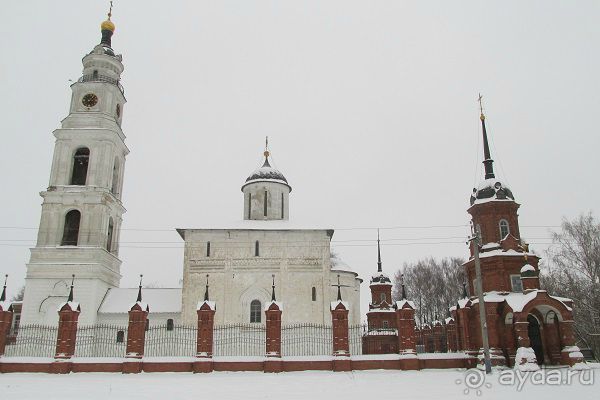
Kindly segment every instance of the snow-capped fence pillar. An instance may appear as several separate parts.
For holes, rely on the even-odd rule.
[[[283,365],[281,359],[281,327],[282,305],[279,303],[273,300],[267,306],[265,310],[266,322],[266,354],[267,360],[265,361],[264,372],[281,372],[283,369]]]
[[[572,366],[576,364],[585,362],[583,355],[578,346],[575,345],[575,339],[573,331],[573,327],[574,321],[572,320],[564,320],[559,323],[560,340],[563,346],[561,353],[561,364]]]
[[[331,305],[332,323],[333,343],[333,354],[335,358],[333,361],[333,371],[351,371],[351,364],[349,348],[349,331],[348,320],[349,308],[345,302],[339,300],[336,302],[332,302]]]
[[[433,336],[434,352],[439,353],[439,352],[443,352],[444,332],[444,328],[440,321],[438,320],[437,320],[433,322],[433,325],[432,332]]]
[[[457,327],[457,332],[459,337],[458,348],[459,350],[466,351],[471,350],[471,339],[469,329],[469,318],[468,311],[470,308],[470,300],[465,306],[460,308],[456,310],[456,317],[458,322]]]
[[[446,330],[447,344],[447,348],[449,352],[456,352],[457,350],[456,324],[452,317],[448,317],[446,320],[446,324],[445,326]]]
[[[214,317],[216,310],[214,302],[206,300],[199,303],[197,309],[198,322],[197,339],[197,351],[196,355],[197,359],[194,365],[194,372],[211,372],[213,368],[212,360],[213,350],[214,322]]]
[[[141,359],[144,355],[145,339],[145,335],[147,322],[147,318],[149,311],[149,306],[140,300],[130,306],[126,348],[126,359],[123,365],[123,373],[140,373],[142,368]]]
[[[59,317],[57,335],[57,339],[55,351],[55,361],[51,366],[50,373],[69,373],[71,368],[70,358],[74,355],[76,342],[78,319],[81,311],[79,303],[71,301],[66,301],[58,310]]]
[[[5,301],[0,301],[0,357],[4,355],[6,345],[8,336],[12,322],[13,314],[12,303]]]
[[[398,345],[399,353],[404,354],[416,354],[415,322],[414,318],[415,312],[414,304],[410,301],[403,299],[403,300],[396,302],[396,324],[398,332]]]

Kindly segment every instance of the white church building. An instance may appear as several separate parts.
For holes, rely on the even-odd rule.
[[[110,43],[115,25],[109,19],[101,24],[102,40],[83,60],[83,76],[71,85],[72,96],[68,115],[54,134],[56,138],[48,188],[40,193],[43,200],[38,236],[27,267],[21,324],[58,324],[57,307],[66,301],[73,274],[75,285],[75,300],[81,304],[80,326],[102,323],[125,323],[130,305],[136,301],[137,289],[120,288],[122,262],[119,257],[119,235],[125,210],[121,198],[126,157],[129,152],[121,126],[126,99],[120,80],[123,70],[122,57],[114,52]],[[343,286],[344,301],[350,306],[349,323],[360,323],[360,279],[355,272],[333,266],[330,245],[334,231],[330,229],[304,227],[290,219],[290,195],[292,188],[280,171],[272,167],[266,148],[263,166],[252,173],[242,186],[243,219],[235,224],[177,229],[184,243],[183,288],[148,288],[143,290],[144,301],[150,306],[149,324],[195,324],[197,302],[202,301],[208,279],[210,299],[216,303],[215,323],[264,323],[264,307],[270,300],[273,281],[277,289],[277,300],[284,305],[283,322],[329,324],[331,320],[330,305],[336,298],[338,279]]]

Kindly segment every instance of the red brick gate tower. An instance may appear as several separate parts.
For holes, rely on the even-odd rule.
[[[364,334],[362,340],[363,354],[382,354],[399,353],[395,310],[392,299],[392,284],[390,278],[382,272],[381,250],[380,245],[379,231],[378,230],[377,246],[378,252],[377,273],[372,276],[370,282],[371,300],[367,314],[368,330]]]
[[[489,146],[483,110],[480,116],[482,126],[485,178],[471,194],[469,212],[474,230],[479,233],[479,248],[488,335],[493,363],[528,364],[524,368],[534,369],[541,363],[560,363],[561,347],[573,353],[578,361],[573,339],[564,335],[560,338],[551,338],[544,332],[558,332],[561,326],[566,327],[572,320],[570,300],[551,296],[539,288],[539,257],[529,251],[527,244],[521,240],[517,212],[520,206],[516,201],[511,190],[495,176]],[[475,241],[471,241],[470,258],[464,265],[471,298],[459,301],[454,312],[457,319],[457,330],[461,347],[465,350],[481,353],[482,342],[480,325],[478,320],[480,305],[475,292],[475,270],[474,249]]]

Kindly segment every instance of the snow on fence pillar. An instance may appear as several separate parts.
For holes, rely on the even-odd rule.
[[[446,334],[447,340],[447,352],[457,352],[457,346],[456,325],[454,320],[452,317],[448,317],[445,321]]]
[[[216,310],[215,303],[208,300],[208,284],[204,302],[198,302],[197,313],[198,319],[197,342],[197,347],[196,360],[194,363],[194,372],[211,372],[213,368],[212,358],[213,352],[214,326],[214,317]]]
[[[2,294],[0,296],[0,358],[4,355],[7,339],[12,322],[13,312],[13,308],[11,302],[6,301],[6,281],[9,275],[6,275]]]
[[[333,354],[335,357],[333,361],[333,371],[351,371],[351,365],[349,347],[349,330],[348,321],[349,307],[347,303],[339,300],[331,303],[332,324],[333,340]]]
[[[563,346],[561,353],[561,364],[572,366],[579,363],[585,363],[583,355],[578,346],[575,345],[575,338],[573,332],[573,326],[574,322],[571,318],[570,320],[564,320],[559,322],[559,326],[560,340]]]
[[[396,324],[398,331],[398,345],[399,353],[404,354],[415,354],[416,343],[415,336],[415,322],[414,318],[415,312],[415,307],[413,302],[405,299],[396,302]]]
[[[129,308],[129,317],[126,350],[126,359],[123,365],[123,373],[138,373],[142,371],[142,365],[141,360],[144,354],[145,340],[145,335],[147,323],[147,318],[149,311],[149,307],[147,303],[142,302],[142,288],[141,281],[142,275],[140,275],[140,283],[136,302]]]
[[[55,353],[55,361],[50,368],[50,372],[55,373],[69,373],[71,365],[69,361],[74,354],[75,350],[77,331],[78,320],[81,310],[79,303],[73,301],[73,291],[74,275],[72,275],[72,281],[68,298],[66,303],[60,304],[57,311],[59,315],[57,338]]]
[[[529,324],[526,317],[516,313],[514,315],[514,331],[518,344],[518,348],[515,356],[514,369],[518,369],[524,371],[534,371],[539,370],[534,350],[530,346],[530,340],[528,330]]]

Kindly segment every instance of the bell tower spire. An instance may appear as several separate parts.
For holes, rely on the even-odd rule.
[[[120,79],[124,68],[121,55],[116,55],[110,44],[116,25],[111,21],[112,2],[106,19],[101,25],[102,40],[82,59],[83,67],[82,76],[71,86],[72,94],[68,115],[62,120],[61,127],[53,132],[56,138],[48,188],[40,193],[43,199],[42,209],[36,247],[31,250],[31,257],[27,266],[26,287],[22,319],[24,323],[56,323],[54,307],[67,298],[70,276],[74,273],[81,279],[79,301],[82,305],[81,324],[95,324],[97,316],[96,312],[107,290],[119,286],[121,261],[119,257],[119,234],[125,209],[121,201],[123,176],[126,156],[129,152],[121,126],[124,105],[126,101]]]
[[[484,151],[484,159],[483,163],[485,168],[485,179],[491,179],[496,178],[493,169],[493,161],[491,157],[486,129],[485,120],[485,116],[483,112],[482,97],[480,93],[478,99],[480,110],[480,118],[482,126],[482,130]]]

